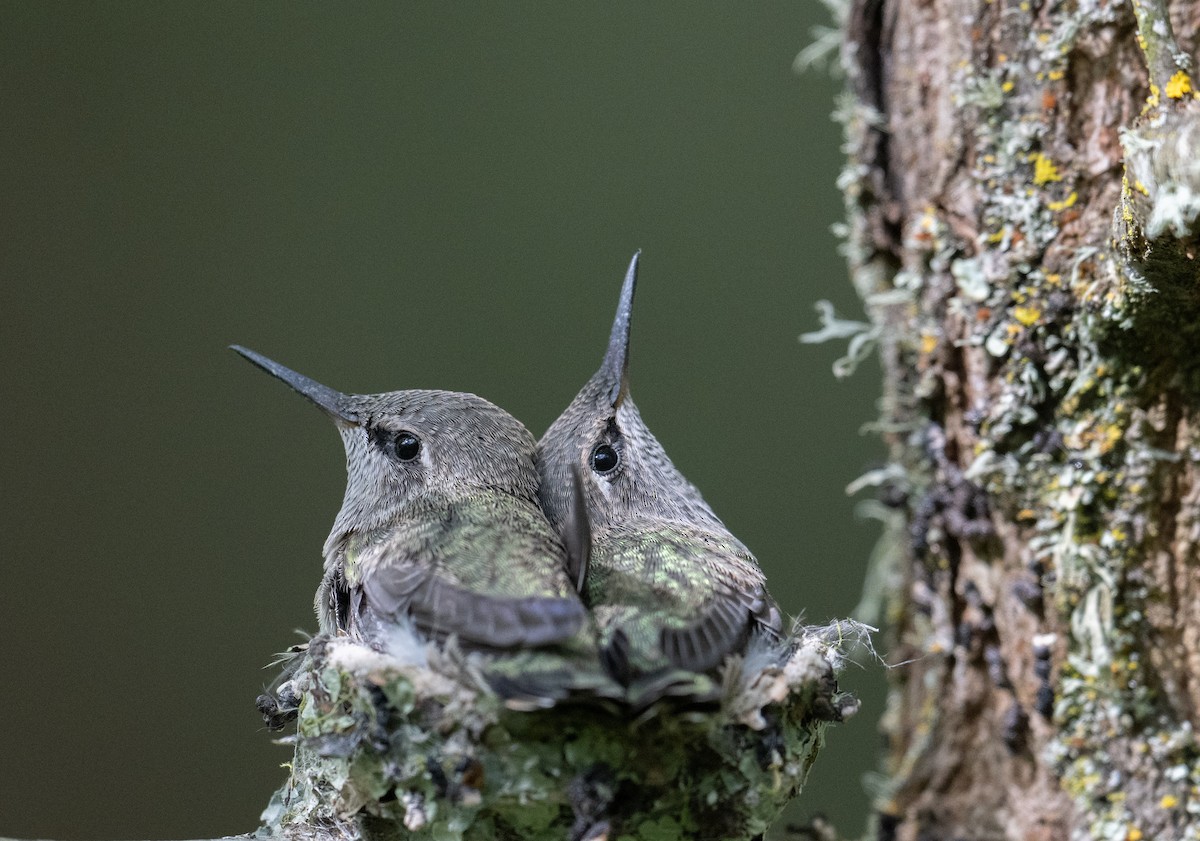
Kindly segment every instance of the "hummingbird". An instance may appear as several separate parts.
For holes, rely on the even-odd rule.
[[[610,674],[627,688],[627,700],[642,707],[661,697],[673,695],[711,701],[719,687],[703,673],[711,673],[732,654],[743,653],[752,639],[778,640],[782,623],[781,613],[766,589],[765,577],[754,556],[722,523],[694,485],[679,472],[643,420],[630,395],[628,368],[630,326],[640,251],[628,266],[603,363],[538,443],[538,466],[542,477],[540,501],[551,523],[576,541],[590,534],[590,552],[572,551],[569,571],[598,624],[602,659]]]
[[[230,348],[309,399],[335,423],[346,449],[348,480],[343,502],[324,547],[324,572],[315,602],[322,633],[344,634],[385,651],[399,628],[413,628],[429,639],[444,640],[453,635],[464,649],[499,655],[557,650],[564,658],[508,660],[488,677],[500,695],[536,706],[547,706],[580,684],[568,673],[597,654],[590,619],[566,570],[581,563],[567,558],[567,548],[539,507],[534,437],[519,421],[499,407],[473,394],[433,390],[409,390],[363,395],[342,394],[255,352],[236,345]],[[536,673],[522,674],[520,664],[532,664]]]

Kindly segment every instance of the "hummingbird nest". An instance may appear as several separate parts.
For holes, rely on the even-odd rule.
[[[491,691],[483,677],[484,655],[463,653],[454,643],[427,646],[410,634],[384,653],[344,637],[319,636],[297,650],[278,695],[294,702],[297,730],[285,740],[296,747],[289,777],[267,806],[259,835],[312,839],[574,839],[647,839],[742,839],[761,835],[800,789],[822,745],[825,727],[856,712],[857,700],[838,690],[836,679],[849,650],[869,641],[869,627],[844,621],[825,626],[796,626],[784,644],[755,643],[744,656],[730,657],[720,671],[721,701],[697,709],[667,699],[639,713],[617,702],[580,698],[545,709],[513,710]]]

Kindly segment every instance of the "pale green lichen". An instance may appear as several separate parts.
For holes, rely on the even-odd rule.
[[[880,328],[864,322],[839,318],[835,312],[833,306],[829,301],[821,300],[815,304],[821,324],[820,330],[802,334],[799,338],[802,343],[811,344],[843,339],[848,339],[848,348],[846,354],[834,362],[833,369],[835,376],[841,379],[852,375],[859,365],[873,354]]]
[[[815,68],[819,68],[836,73],[838,68],[836,58],[843,39],[841,35],[849,14],[851,4],[846,0],[820,0],[829,16],[833,25],[823,24],[814,25],[810,30],[811,43],[797,54],[793,62],[793,70],[799,74]]]
[[[1136,236],[1138,218],[1146,220],[1140,225],[1147,240],[1156,240],[1166,235],[1176,238],[1187,238],[1197,234],[1197,218],[1200,214],[1200,157],[1195,153],[1200,146],[1200,105],[1191,100],[1178,109],[1161,109],[1145,116],[1138,127],[1124,129],[1121,134],[1126,166],[1126,192],[1122,206],[1132,214],[1125,227],[1134,229],[1129,235]]]

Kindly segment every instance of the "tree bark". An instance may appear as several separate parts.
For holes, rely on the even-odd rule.
[[[886,721],[886,784],[876,806],[879,839],[1200,839],[1200,483],[1200,236],[1200,107],[1191,73],[1200,8],[1195,0],[1059,3],[1040,0],[852,0],[845,29],[847,167],[841,181],[848,202],[847,254],[885,369],[882,428],[892,463],[876,475],[885,502],[900,512],[890,532],[886,604],[893,661]]]

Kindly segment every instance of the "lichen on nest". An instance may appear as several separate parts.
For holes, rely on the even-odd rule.
[[[296,654],[288,689],[298,701],[296,733],[285,739],[296,747],[288,778],[265,810],[259,835],[297,838],[600,839],[751,838],[764,832],[786,803],[799,792],[823,742],[825,727],[856,712],[857,700],[838,689],[836,678],[850,649],[869,642],[869,627],[845,621],[825,626],[796,626],[783,645],[753,645],[744,657],[729,658],[721,673],[722,700],[701,709],[664,701],[642,712],[612,701],[581,698],[546,710],[508,710],[482,679],[483,656],[461,652],[452,641],[441,646],[409,646],[383,653],[343,637],[318,636]]]

